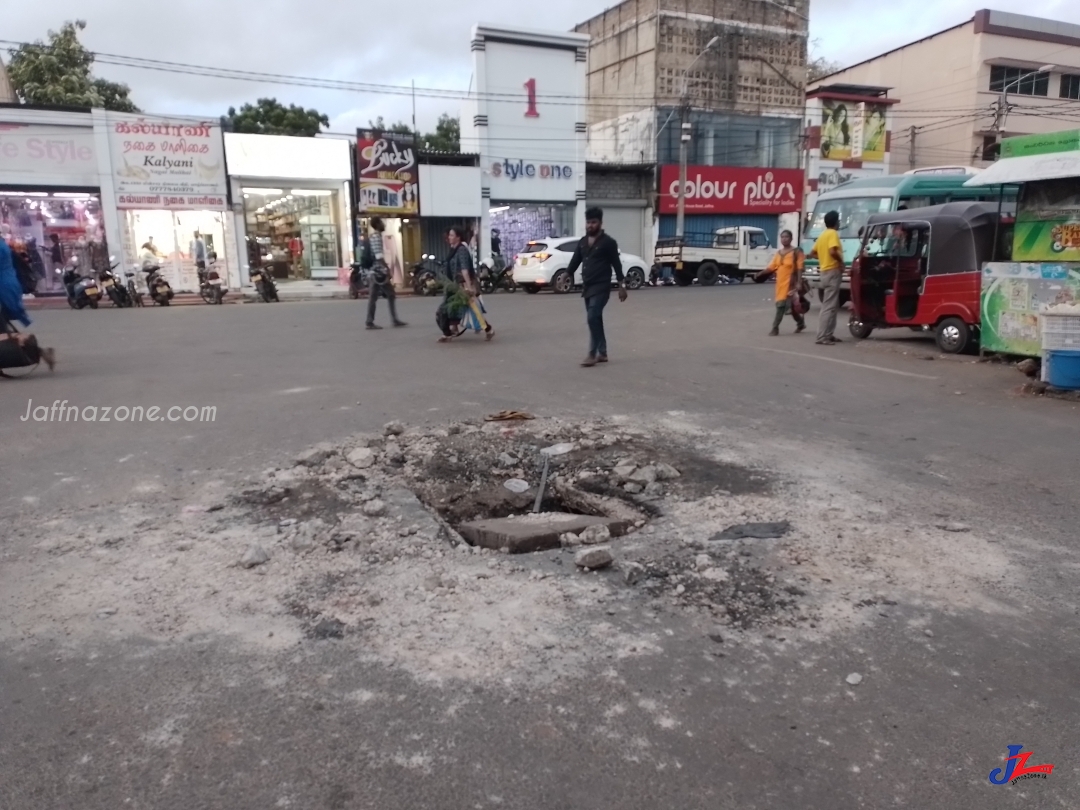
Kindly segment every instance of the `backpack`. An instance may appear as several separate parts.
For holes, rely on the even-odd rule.
[[[369,241],[368,239],[364,239],[362,244],[359,262],[362,269],[369,270],[375,265],[375,257]]]

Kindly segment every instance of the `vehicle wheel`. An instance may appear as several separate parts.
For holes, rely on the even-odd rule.
[[[201,297],[206,304],[214,304],[214,295],[210,290],[201,291]]]
[[[168,298],[164,298],[160,300],[160,302],[161,306],[166,307],[170,305],[170,302]]]
[[[941,351],[948,354],[959,354],[966,350],[971,340],[971,329],[962,319],[955,317],[949,317],[942,320],[935,329],[936,342]]]
[[[490,278],[491,277],[480,277],[479,284],[480,290],[482,294],[489,295],[494,293],[494,286]]]
[[[713,262],[705,262],[700,265],[697,276],[701,286],[714,286],[718,281],[720,277],[720,269],[718,265]]]
[[[553,276],[551,284],[554,292],[558,294],[565,294],[571,292],[573,285],[573,279],[566,270],[560,270]]]
[[[539,293],[539,288],[537,285],[529,284],[524,284],[526,285],[521,285],[527,294],[532,295]]]
[[[854,318],[849,321],[849,330],[852,336],[859,340],[865,339],[869,337],[873,331],[874,327]]]
[[[90,300],[89,303],[90,308],[95,310],[98,309],[99,303],[97,300]]]
[[[645,274],[643,270],[635,267],[628,270],[625,276],[626,287],[630,290],[638,290],[645,284]]]
[[[692,286],[693,281],[693,277],[692,277],[684,271],[675,271],[673,275],[676,285],[682,287]]]
[[[518,289],[518,285],[513,278],[508,278],[504,280],[503,285],[505,289],[508,293],[516,293]]]

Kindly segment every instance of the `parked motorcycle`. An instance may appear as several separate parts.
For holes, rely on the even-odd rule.
[[[360,262],[354,262],[350,264],[351,270],[349,284],[349,297],[355,300],[368,295],[370,287],[370,269],[363,268]]]
[[[225,294],[224,284],[216,267],[216,261],[212,256],[209,263],[206,267],[197,268],[199,283],[200,295],[207,304],[222,304]]]
[[[424,254],[421,261],[413,267],[411,275],[411,284],[416,295],[433,296],[438,294],[440,283],[447,280],[447,276],[444,262],[438,261],[434,255]]]
[[[62,274],[62,281],[66,289],[69,306],[75,309],[82,309],[88,306],[93,309],[97,309],[102,296],[101,289],[96,279],[91,276],[84,276],[79,268],[79,258],[73,256],[68,262],[64,271],[58,268],[57,272]]]
[[[500,254],[495,254],[480,262],[478,279],[481,292],[485,294],[492,294],[501,288],[510,293],[517,292],[518,286],[513,277],[513,263],[507,263]]]
[[[100,285],[115,307],[120,308],[134,307],[135,303],[128,286],[121,282],[114,272],[118,266],[113,255],[109,257],[110,264],[108,269],[101,270],[98,274]],[[130,272],[125,275],[134,276]]]
[[[250,268],[250,279],[254,286],[257,292],[264,302],[279,301],[278,293],[274,282],[269,272],[264,268]]]
[[[124,275],[127,280],[125,285],[128,296],[132,302],[132,306],[140,308],[144,307],[143,294],[139,289],[135,281],[139,267],[137,264],[132,271],[127,271]]]
[[[162,274],[160,266],[156,265],[147,265],[142,267],[142,271],[147,274],[146,283],[151,299],[157,304],[161,306],[168,306],[174,295],[171,285]]]

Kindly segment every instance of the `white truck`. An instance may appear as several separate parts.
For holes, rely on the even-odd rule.
[[[739,226],[721,228],[710,234],[688,234],[681,239],[658,239],[654,261],[659,268],[671,268],[676,284],[689,287],[696,280],[702,286],[714,286],[722,276],[741,282],[747,275],[754,276],[768,265],[775,251],[765,231],[756,227]]]

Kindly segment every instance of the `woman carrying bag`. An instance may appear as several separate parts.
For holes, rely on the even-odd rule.
[[[801,249],[792,246],[793,234],[785,229],[781,234],[781,246],[766,269],[758,273],[758,278],[763,279],[771,275],[776,275],[775,296],[776,309],[770,336],[778,336],[780,326],[785,315],[790,313],[797,324],[795,333],[804,331],[806,326],[803,314],[808,310],[807,301],[802,294],[802,274],[804,267],[804,255]]]

